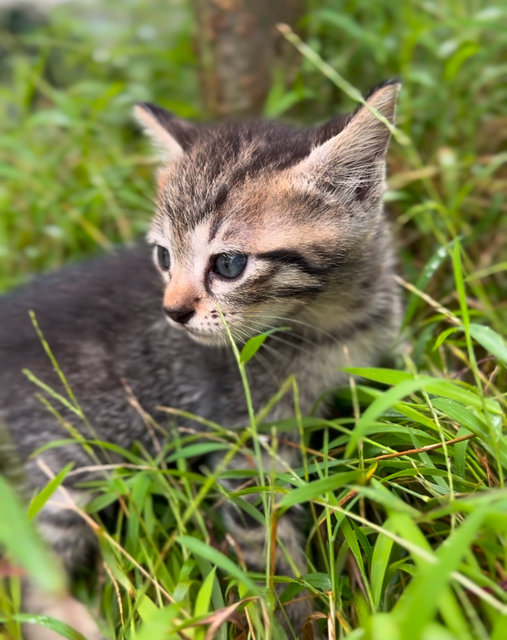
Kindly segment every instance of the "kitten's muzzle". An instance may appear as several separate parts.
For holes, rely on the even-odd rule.
[[[180,307],[170,308],[168,307],[164,307],[164,311],[169,318],[178,323],[184,325],[193,317],[195,313],[195,309],[191,307],[186,307],[182,306]]]

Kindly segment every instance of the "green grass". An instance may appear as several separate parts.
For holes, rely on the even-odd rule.
[[[284,638],[271,616],[277,604],[268,587],[282,580],[286,586],[281,598],[311,597],[321,615],[317,622],[330,638],[383,640],[499,640],[507,637],[507,495],[503,478],[507,467],[506,400],[507,254],[505,149],[507,113],[505,6],[483,0],[435,2],[345,1],[311,2],[301,30],[313,53],[303,56],[300,71],[289,88],[278,76],[266,105],[266,115],[311,123],[352,107],[350,86],[365,91],[385,77],[400,76],[404,82],[399,111],[400,135],[391,147],[388,204],[400,256],[400,283],[406,293],[405,346],[398,369],[350,370],[363,380],[337,392],[334,418],[326,421],[297,414],[297,389],[289,379],[282,390],[295,396],[295,418],[281,424],[270,444],[250,435],[275,432],[258,419],[263,407],[253,407],[251,425],[232,433],[212,423],[206,437],[185,432],[163,444],[155,459],[139,449],[119,453],[126,462],[114,466],[108,479],[95,485],[98,496],[86,511],[96,524],[103,557],[99,584],[90,591],[85,581],[75,584],[79,596],[98,607],[111,637],[135,639]],[[50,24],[16,37],[0,34],[6,54],[0,70],[0,207],[0,287],[9,288],[32,274],[136,238],[145,229],[151,210],[153,165],[147,148],[131,124],[130,104],[150,98],[187,117],[201,117],[191,40],[192,16],[183,2],[103,2],[100,14],[63,6],[52,12]],[[267,545],[276,544],[276,518],[292,505],[303,504],[308,513],[307,538],[308,573],[296,579],[278,578],[270,573],[251,574],[231,549],[214,505],[227,498],[265,524]],[[28,568],[43,581],[47,559],[33,539],[29,522],[70,470],[66,470],[33,499],[27,516],[4,482],[0,487],[0,540],[8,549],[9,564],[0,564],[0,572],[12,574],[14,565]],[[190,463],[205,452],[247,450],[259,462],[263,447],[276,456],[277,441],[289,427],[303,433],[301,468],[261,473],[196,467]],[[19,577],[13,576],[0,585],[1,638],[20,639]],[[245,488],[228,494],[217,478],[232,474],[245,480]],[[103,526],[98,511],[119,500],[118,520]],[[259,504],[250,505],[244,497],[258,480]],[[244,371],[257,345],[238,362]]]

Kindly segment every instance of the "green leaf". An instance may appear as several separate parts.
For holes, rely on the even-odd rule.
[[[469,405],[476,408],[483,409],[484,405],[494,414],[502,415],[502,412],[497,402],[489,398],[484,398],[478,395],[475,389],[466,384],[456,380],[451,381],[443,378],[436,378],[425,375],[416,376],[408,372],[396,371],[390,369],[374,368],[366,368],[346,367],[343,371],[371,380],[388,384],[396,384],[403,381],[412,380],[424,381],[426,383],[420,388],[425,388],[429,393],[452,399],[465,405]]]
[[[377,610],[380,606],[382,595],[382,590],[393,544],[393,540],[382,533],[379,533],[375,544],[371,563],[370,578],[373,603]],[[389,529],[390,524],[389,519],[383,524],[384,528]]]
[[[415,391],[428,387],[430,383],[427,378],[422,377],[417,379],[409,379],[399,383],[375,399],[366,410],[357,422],[356,427],[352,432],[345,452],[345,457],[349,459],[360,441],[366,434],[368,429],[380,416],[397,402]],[[359,370],[346,369],[350,372],[354,373]]]
[[[444,343],[448,336],[461,331],[461,327],[451,327],[441,332],[435,341],[432,350],[435,351]]]
[[[331,580],[329,574],[322,573],[318,572],[304,575],[303,580],[312,587],[325,593],[332,591],[332,585]]]
[[[366,572],[361,551],[359,546],[357,532],[345,517],[342,522],[341,527],[341,531],[343,532],[346,542],[356,561],[357,566],[361,575],[364,586],[371,606],[372,602],[372,596],[370,586]]]
[[[499,615],[498,616],[491,635],[491,640],[504,640],[507,636],[507,616]]]
[[[240,353],[240,362],[244,364],[248,362],[257,352],[268,337],[268,333],[265,333],[254,336],[247,341],[243,347]]]
[[[367,628],[369,632],[366,638],[369,640],[403,640],[400,634],[399,626],[394,616],[390,613],[375,613],[367,622]]]
[[[471,336],[489,352],[505,365],[507,365],[507,346],[505,342],[499,334],[489,327],[472,323],[469,326]]]
[[[197,594],[195,602],[194,615],[196,616],[200,616],[208,613],[211,600],[216,571],[216,567],[212,567],[214,568],[208,573]]]
[[[167,458],[167,462],[171,463],[179,459],[197,457],[218,451],[227,450],[231,447],[227,443],[211,442],[203,442],[201,443],[196,443],[185,447],[171,455]]]
[[[143,624],[139,632],[135,633],[135,640],[163,640],[172,639],[177,634],[170,634],[171,630],[181,621],[181,613],[179,603],[174,603],[162,609],[157,608],[146,596],[143,601],[145,603],[149,602],[154,606],[150,606],[142,613]]]
[[[469,328],[469,312],[467,303],[465,286],[463,277],[461,257],[461,245],[459,241],[456,241],[453,252],[453,264],[456,287],[462,315],[462,320],[465,328],[465,332],[467,332]]]
[[[433,407],[437,408],[448,417],[456,421],[461,426],[465,427],[475,434],[484,438],[489,438],[489,432],[485,423],[477,416],[475,412],[465,407],[461,404],[452,400],[445,398],[433,398],[432,403]]]
[[[291,491],[281,500],[279,507],[284,510],[297,504],[305,503],[317,497],[321,497],[327,492],[333,491],[348,484],[356,481],[364,474],[358,469],[357,471],[350,471],[336,474],[307,483]]]
[[[409,514],[414,518],[418,517],[420,515],[418,511],[406,501],[403,500],[397,496],[395,492],[390,491],[374,478],[372,478],[370,486],[362,486],[354,487],[361,495],[366,497],[369,500],[381,504],[388,511],[401,512]]]
[[[53,556],[46,548],[38,536],[19,499],[4,478],[0,476],[0,542],[7,550],[11,558],[27,571],[30,577],[44,590],[55,592],[63,590],[65,583],[62,572],[58,570],[58,564]]]
[[[49,499],[63,482],[65,478],[74,465],[72,461],[64,467],[41,491],[32,498],[28,511],[28,516],[31,520],[37,515]]]
[[[441,264],[449,255],[449,253],[455,241],[454,240],[447,244],[439,247],[424,267],[419,277],[415,283],[415,287],[420,291],[424,291],[427,285]],[[409,325],[418,307],[421,303],[421,298],[414,293],[411,293],[406,306],[405,316],[403,323],[405,327]]]
[[[259,586],[255,584],[241,568],[238,564],[234,562],[219,551],[199,539],[184,535],[177,538],[180,545],[196,555],[209,561],[214,565],[219,567],[228,575],[234,578],[247,587],[253,592],[257,594],[260,590]]]
[[[16,614],[6,618],[0,617],[0,623],[10,622],[14,620],[23,624],[34,624],[51,630],[68,640],[87,640],[84,636],[70,626],[50,616],[35,614]]]
[[[254,336],[247,341],[244,345],[240,353],[240,362],[245,365],[257,352],[268,337],[272,334],[276,332],[283,331],[287,331],[291,329],[288,327],[281,327],[277,328],[271,329],[263,333]]]
[[[498,359],[502,364],[507,365],[507,345],[501,336],[491,328],[487,326],[471,323],[469,327],[470,334],[474,339],[477,342]],[[436,350],[446,339],[450,335],[463,330],[461,327],[451,327],[440,333],[432,349]]]

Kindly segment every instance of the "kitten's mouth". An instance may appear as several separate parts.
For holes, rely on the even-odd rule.
[[[190,327],[184,327],[189,336],[196,342],[210,346],[224,346],[224,339],[222,335],[215,333],[206,333]]]

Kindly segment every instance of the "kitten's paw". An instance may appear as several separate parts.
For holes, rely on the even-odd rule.
[[[88,640],[105,640],[96,622],[88,610],[82,603],[68,595],[59,595],[59,596],[44,594],[33,589],[28,589],[24,599],[24,608],[29,612],[49,616],[67,624],[82,634]],[[56,632],[36,624],[25,624],[23,630],[25,640],[62,640],[63,636]]]

